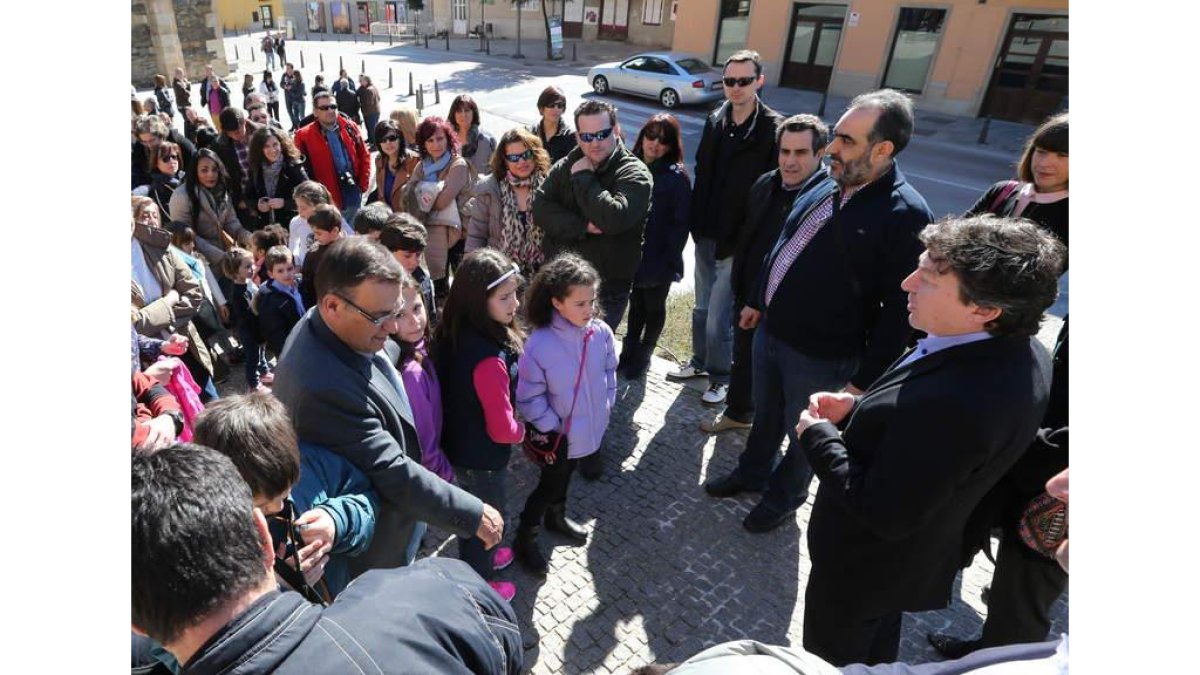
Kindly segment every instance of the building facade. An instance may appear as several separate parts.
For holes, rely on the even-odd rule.
[[[138,87],[152,87],[154,74],[162,74],[170,81],[176,67],[183,67],[190,78],[199,79],[204,74],[204,65],[211,64],[219,75],[224,76],[229,72],[224,46],[212,0],[131,0],[131,82]]]
[[[221,27],[225,30],[231,31],[235,30],[244,31],[274,30],[282,27],[280,20],[283,15],[283,0],[212,0]]]
[[[946,0],[927,2],[896,0],[863,0],[812,2],[777,0],[689,0],[677,4],[677,22],[682,28],[674,32],[672,48],[698,54],[718,64],[739,48],[756,49],[763,57],[768,85],[819,91],[846,97],[887,86],[910,93],[924,111],[1036,123],[1066,106],[1068,90],[1068,13],[1066,0]]]

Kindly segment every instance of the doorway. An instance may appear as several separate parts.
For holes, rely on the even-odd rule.
[[[272,29],[275,28],[271,5],[260,5],[259,15],[261,20],[261,24],[264,29]]]
[[[837,5],[797,3],[794,7],[787,50],[781,74],[780,85],[792,88],[819,91],[827,91],[832,76],[833,68],[841,38],[847,5]]]
[[[453,0],[451,8],[452,20],[452,30],[455,35],[466,35],[468,32],[468,13],[467,0]]]
[[[1000,119],[1036,125],[1055,112],[1064,104],[1068,91],[1068,16],[1017,14],[1013,19],[997,60],[980,116],[993,116]]]
[[[564,38],[581,38],[584,13],[584,4],[583,0],[565,0],[563,8],[563,32]]]
[[[602,39],[622,41],[627,39],[629,6],[628,0],[601,0],[601,6],[598,38]]]

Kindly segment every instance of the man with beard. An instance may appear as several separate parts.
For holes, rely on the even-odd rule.
[[[915,266],[922,247],[916,235],[934,218],[922,196],[907,183],[895,159],[911,138],[913,126],[912,102],[898,91],[882,90],[856,96],[835,128],[825,154],[830,158],[829,176],[797,197],[777,242],[764,261],[757,290],[747,301],[747,324],[755,311],[764,350],[777,363],[783,397],[755,403],[782,407],[780,421],[790,428],[815,392],[844,390],[859,395],[901,354],[910,336],[905,295],[899,284]],[[781,460],[777,458],[778,442],[748,442],[735,471],[707,482],[704,490],[714,497],[731,497],[747,490],[764,494],[742,523],[749,532],[767,532],[789,521],[807,498],[813,471],[798,446],[794,430],[788,430],[789,446]]]

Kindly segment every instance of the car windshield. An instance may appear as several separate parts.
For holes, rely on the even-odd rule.
[[[685,58],[680,60],[676,61],[677,65],[688,73],[694,75],[707,73],[713,70],[707,63],[695,58]]]

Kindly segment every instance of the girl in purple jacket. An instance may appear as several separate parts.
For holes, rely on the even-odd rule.
[[[546,528],[569,538],[575,545],[587,542],[587,531],[566,517],[566,501],[570,477],[579,459],[599,450],[616,396],[616,368],[618,363],[612,330],[599,318],[596,303],[600,276],[586,260],[568,252],[543,265],[534,278],[526,294],[527,319],[533,330],[518,361],[517,408],[523,419],[544,434],[555,432],[566,435],[558,445],[555,461],[542,468],[538,484],[528,498],[520,518],[514,550],[518,559],[533,573],[545,576],[549,566],[537,543],[537,529],[543,519]]]

